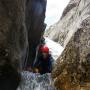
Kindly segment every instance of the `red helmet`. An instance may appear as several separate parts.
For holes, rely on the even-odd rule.
[[[49,48],[45,45],[41,47],[40,50],[42,53],[49,53]]]

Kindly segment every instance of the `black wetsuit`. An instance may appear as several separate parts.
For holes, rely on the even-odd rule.
[[[52,68],[52,64],[53,60],[51,56],[52,55],[47,55],[49,56],[45,59],[44,60],[43,56],[40,56],[37,61],[36,65],[38,69],[39,68],[40,69],[40,73],[43,74],[47,73],[51,73]]]

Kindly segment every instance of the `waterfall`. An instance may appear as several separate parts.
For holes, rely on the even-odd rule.
[[[41,75],[37,73],[27,72],[29,71],[25,71],[21,73],[22,77],[22,80],[20,85],[17,90],[55,90],[53,82],[51,76],[51,74],[49,73]]]

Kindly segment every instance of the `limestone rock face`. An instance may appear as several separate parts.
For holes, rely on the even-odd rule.
[[[33,62],[35,57],[36,48],[39,43],[41,36],[41,34],[42,36],[46,27],[46,25],[44,23],[45,16],[46,6],[47,0],[27,0],[26,3],[26,21],[25,19],[26,23],[26,27],[28,32],[28,36],[29,48],[29,52],[28,63],[27,61],[28,65],[32,65]]]
[[[66,46],[64,44],[65,39],[66,40],[68,32],[70,31],[70,28],[74,27],[72,26],[75,21],[76,20],[77,22],[76,18],[74,16],[79,14],[75,14],[78,8],[77,9],[78,5],[78,4],[80,0],[71,0],[68,5],[65,9],[60,20],[55,24],[50,27],[45,33],[45,35],[49,37],[51,39],[57,42],[59,42],[62,46]]]
[[[61,19],[60,24],[58,22],[58,30],[56,32],[58,31],[59,32],[58,37],[59,38],[58,40],[65,48],[62,54],[58,59],[55,67],[52,73],[52,75],[55,85],[57,89],[58,90],[90,90],[90,0],[71,0],[69,4],[65,10]],[[76,5],[74,6],[70,5],[72,4],[72,3]],[[63,35],[63,39],[62,37]]]

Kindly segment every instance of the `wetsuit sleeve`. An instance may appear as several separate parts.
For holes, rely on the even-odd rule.
[[[49,65],[48,67],[50,72],[52,71],[54,59],[51,57],[50,56]]]

